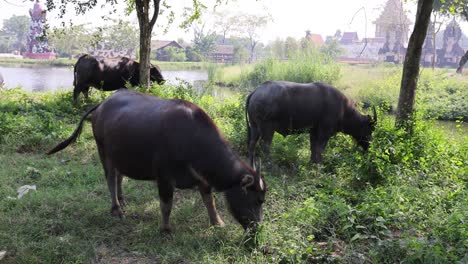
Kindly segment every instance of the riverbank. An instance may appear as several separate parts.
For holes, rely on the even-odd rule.
[[[19,59],[11,58],[0,58],[0,65],[20,67],[73,67],[78,59],[61,58],[50,60]],[[162,70],[206,70],[208,67],[208,63],[204,62],[172,62],[158,61],[152,60],[151,63],[160,66]]]
[[[0,58],[0,65],[20,67],[35,67],[39,66],[50,67],[71,67],[75,64],[76,60],[71,59],[63,58],[48,60],[23,59],[5,58]]]

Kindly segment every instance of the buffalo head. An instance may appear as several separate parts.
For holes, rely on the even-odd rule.
[[[364,119],[361,124],[360,135],[360,136],[357,140],[358,144],[362,147],[364,151],[367,151],[370,145],[370,143],[372,136],[372,132],[374,131],[376,123],[377,123],[377,115],[375,107],[373,107],[373,117],[369,115],[365,116],[364,115]]]
[[[161,85],[165,83],[165,80],[162,75],[159,66],[155,65],[157,66],[151,64],[150,67],[150,80],[154,82],[155,81],[159,84]]]
[[[236,220],[242,225],[244,229],[251,228],[255,231],[257,224],[262,221],[262,206],[264,202],[266,190],[266,185],[264,180],[260,173],[252,171],[252,174],[247,174],[243,175],[239,186],[235,186],[225,191],[225,195],[229,209]]]

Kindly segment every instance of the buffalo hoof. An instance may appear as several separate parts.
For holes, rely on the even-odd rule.
[[[118,198],[119,203],[121,207],[125,207],[127,205],[126,201],[123,197],[119,197],[121,198]]]
[[[124,220],[125,216],[120,207],[113,207],[111,210],[111,214],[113,217],[117,217]]]
[[[163,237],[167,238],[171,238],[172,236],[172,231],[171,227],[167,226],[163,226],[165,227],[160,227],[160,232],[163,236]]]
[[[212,220],[211,225],[220,227],[224,227],[225,226],[225,222],[224,224],[223,220],[219,219],[215,221],[213,221]]]

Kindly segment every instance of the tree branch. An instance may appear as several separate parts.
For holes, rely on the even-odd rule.
[[[157,19],[159,14],[160,4],[160,0],[153,0],[154,6],[154,12],[150,22],[150,28],[152,29]]]

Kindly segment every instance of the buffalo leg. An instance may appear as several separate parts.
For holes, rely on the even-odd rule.
[[[269,159],[270,149],[274,133],[273,125],[271,124],[265,124],[262,128],[261,130],[262,146],[263,153],[265,158]]]
[[[78,87],[75,87],[73,91],[73,99],[75,103],[76,103],[76,102],[81,91]]]
[[[248,149],[249,161],[251,166],[255,165],[254,164],[255,154],[255,148],[258,141],[260,137],[260,134],[258,129],[255,124],[251,124],[249,128]]]
[[[311,157],[310,159],[311,163],[315,163],[319,164],[322,163],[322,154],[326,146],[331,135],[327,130],[320,131],[320,129],[310,130],[310,139]]]
[[[202,197],[202,199],[207,209],[211,224],[214,225],[224,226],[224,223],[217,211],[215,205],[215,201],[212,192],[211,187],[207,186],[203,184],[199,184],[199,191]]]
[[[160,201],[160,207],[162,218],[161,227],[161,231],[166,233],[170,233],[171,231],[170,222],[169,224],[169,219],[172,207],[174,187],[173,186],[170,182],[166,180],[161,177],[158,181],[158,186]]]
[[[106,159],[104,153],[102,145],[98,141],[97,144],[99,156],[103,167],[107,183],[110,192],[111,200],[111,215],[116,216],[123,219],[124,215],[120,206],[118,195],[122,193],[121,186],[121,179],[117,178],[122,176],[112,165],[110,161]]]
[[[89,87],[84,87],[86,88],[82,89],[83,96],[84,96],[86,100],[89,99],[89,88],[91,87],[87,86]]]
[[[111,214],[116,217],[123,218],[124,216],[123,212],[122,212],[118,197],[118,182],[116,169],[112,167],[108,167],[106,176],[108,187],[110,192],[112,205],[111,206]]]
[[[117,187],[117,196],[120,206],[125,206],[126,204],[122,189],[122,187],[123,175],[117,170],[116,169]]]

